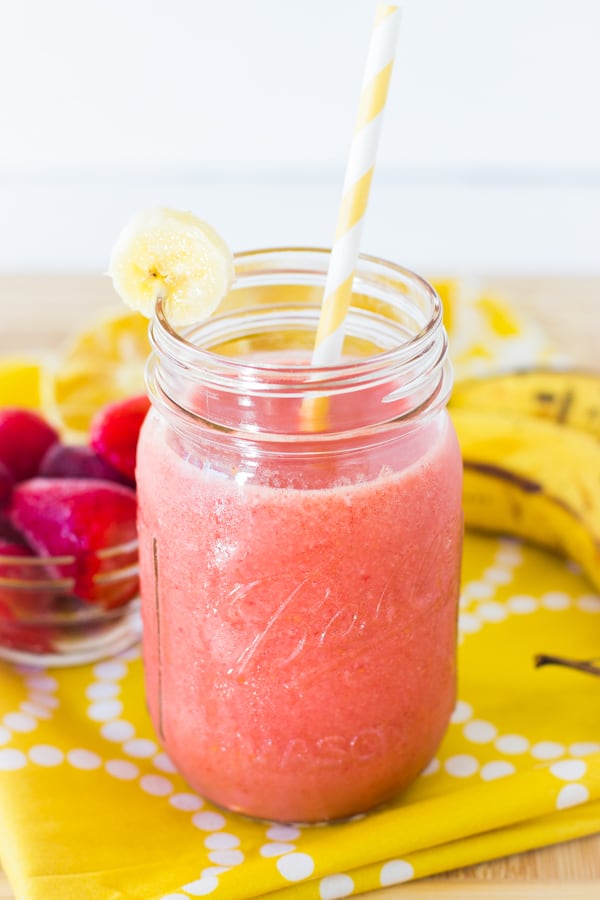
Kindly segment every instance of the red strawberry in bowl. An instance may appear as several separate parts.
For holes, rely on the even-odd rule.
[[[21,652],[36,654],[50,653],[53,648],[53,635],[51,630],[45,627],[40,628],[34,625],[25,625],[15,619],[11,607],[0,597],[0,644]]]
[[[0,535],[0,578],[7,579],[12,578],[27,579],[31,577],[28,573],[28,568],[27,564],[28,560],[36,558],[32,550],[26,546],[23,542],[4,538]]]
[[[24,537],[17,529],[6,515],[0,513],[0,543],[7,544],[27,546],[27,543]]]
[[[50,447],[41,461],[37,475],[45,477],[92,478],[112,481],[133,486],[133,482],[116,469],[92,448],[85,445],[73,445],[57,442]]]
[[[0,605],[4,611],[4,618],[12,618],[16,620],[37,618],[52,611],[55,604],[55,593],[50,584],[51,575],[44,563],[19,537],[3,537],[0,528]]]
[[[131,488],[113,482],[84,478],[52,478],[36,477],[15,486],[8,512],[12,523],[25,537],[32,548],[42,557],[71,557],[72,559],[52,563],[54,577],[74,579],[73,591],[79,599],[104,605],[115,605],[111,592],[111,572],[117,574],[130,559],[114,552],[121,545],[133,546],[131,563],[135,562],[136,520],[136,494]],[[122,603],[131,598],[120,589],[117,602]],[[131,578],[131,586],[135,587],[135,579]]]
[[[111,403],[102,408],[93,419],[90,430],[90,445],[104,460],[133,482],[135,478],[136,450],[140,430],[151,403],[144,394]]]
[[[16,482],[32,477],[37,473],[40,462],[50,446],[58,440],[58,434],[53,427],[34,411],[19,408],[8,407],[0,409],[0,461],[11,474]]]
[[[5,464],[0,461],[0,508],[7,504],[9,500],[14,482],[14,478],[11,472]]]

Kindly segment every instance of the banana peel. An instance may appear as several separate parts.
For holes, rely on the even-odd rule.
[[[600,442],[594,434],[557,420],[549,420],[518,410],[496,410],[491,392],[486,407],[466,408],[451,404],[450,412],[460,443],[464,463],[463,500],[466,526],[490,532],[510,534],[533,542],[562,554],[579,564],[596,589],[600,591]]]
[[[600,372],[577,370],[540,369],[523,370],[462,379],[455,384],[450,403],[451,408],[479,409],[521,413],[536,418],[541,418],[588,432],[600,438]]]

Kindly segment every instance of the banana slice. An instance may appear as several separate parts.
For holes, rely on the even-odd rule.
[[[190,213],[166,208],[159,208],[143,212],[134,217],[122,231],[112,251],[109,270],[116,292],[127,305],[151,318],[157,299],[163,299],[165,312],[170,323],[175,326],[189,324],[208,317],[217,307],[229,289],[234,270],[232,253],[225,242],[211,226]]]

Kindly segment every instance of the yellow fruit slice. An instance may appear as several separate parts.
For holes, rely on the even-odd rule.
[[[0,407],[15,406],[32,409],[40,409],[44,402],[44,384],[47,377],[47,371],[40,359],[24,357],[7,356],[0,358]]]
[[[111,254],[109,270],[116,292],[131,308],[151,318],[158,298],[162,299],[165,312],[172,325],[184,325],[206,318],[214,311],[228,291],[233,277],[233,258],[229,247],[212,226],[188,212],[165,208],[157,208],[140,213],[132,219],[119,236]]]
[[[92,417],[102,406],[111,401],[145,392],[144,373],[145,363],[150,351],[148,332],[148,320],[135,311],[114,314],[99,320],[73,338],[63,355],[58,360],[51,383],[51,398],[52,410],[58,426],[68,433],[71,440],[85,440]]]

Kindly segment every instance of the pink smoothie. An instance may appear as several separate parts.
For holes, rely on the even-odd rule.
[[[462,524],[460,508],[461,464],[457,441],[445,411],[420,428],[405,450],[390,442],[374,471],[354,480],[319,474],[319,487],[301,485],[295,475],[291,487],[257,483],[239,472],[215,473],[198,452],[187,450],[154,412],[148,417],[141,436],[138,457],[139,527],[146,683],[149,707],[160,740],[192,788],[222,806],[271,820],[312,821],[347,816],[393,797],[427,765],[439,745],[455,701],[455,636]]]

